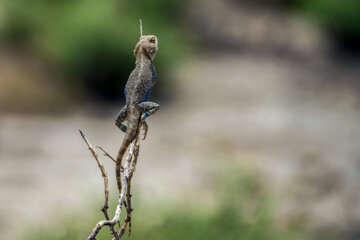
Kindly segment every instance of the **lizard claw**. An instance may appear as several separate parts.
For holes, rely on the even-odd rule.
[[[141,140],[145,140],[145,139],[147,135],[148,128],[147,127],[145,128],[144,126],[144,130],[143,139]]]
[[[147,134],[148,128],[148,126],[144,118],[142,120],[142,127],[144,130],[143,139],[141,140],[145,140]]]

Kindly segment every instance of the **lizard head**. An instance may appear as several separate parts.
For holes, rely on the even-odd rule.
[[[134,50],[134,54],[137,59],[140,55],[140,54],[144,54],[148,57],[149,57],[151,61],[154,59],[156,54],[158,50],[158,41],[156,36],[154,35],[143,35],[145,36],[141,36],[139,41],[136,45]]]

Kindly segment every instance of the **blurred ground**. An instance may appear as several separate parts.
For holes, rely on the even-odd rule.
[[[163,100],[153,99],[162,105],[161,110],[149,119],[150,130],[147,140],[142,143],[139,163],[134,180],[137,197],[141,199],[162,199],[175,203],[191,197],[210,205],[214,199],[211,190],[211,179],[222,166],[238,165],[258,173],[267,185],[276,207],[274,211],[279,226],[286,226],[302,222],[311,235],[323,232],[339,234],[345,239],[356,239],[360,238],[359,159],[360,129],[359,92],[355,84],[360,77],[359,64],[354,60],[340,61],[341,56],[336,57],[320,31],[307,27],[306,23],[279,12],[261,12],[248,9],[242,14],[232,13],[231,6],[215,2],[206,6],[198,5],[190,10],[188,17],[194,33],[206,51],[179,66],[175,73],[176,95],[170,104]],[[99,170],[76,130],[83,129],[93,145],[100,145],[115,155],[124,135],[113,124],[116,113],[120,107],[104,107],[100,110],[88,106],[60,116],[4,115],[0,116],[0,155],[2,166],[0,170],[0,185],[1,191],[0,200],[0,239],[17,239],[13,231],[19,223],[44,225],[56,221],[59,215],[84,206],[88,199],[102,192],[102,183]],[[103,159],[113,182],[112,161]],[[238,28],[230,22],[253,24]],[[278,35],[284,29],[290,29],[287,34]],[[217,15],[212,11],[228,13]],[[304,39],[293,38],[300,34]],[[116,188],[112,185],[113,194]]]

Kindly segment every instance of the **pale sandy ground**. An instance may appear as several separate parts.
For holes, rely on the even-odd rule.
[[[351,88],[328,88],[305,91],[297,85],[298,67],[285,61],[247,56],[222,56],[218,55],[196,60],[196,66],[191,62],[181,67],[178,73],[178,94],[173,104],[162,103],[162,109],[149,120],[150,127],[148,139],[142,143],[141,156],[135,178],[135,189],[140,199],[160,199],[172,202],[180,201],[193,192],[201,201],[212,204],[208,187],[209,179],[220,165],[237,164],[261,173],[272,192],[272,197],[280,204],[275,212],[281,224],[299,216],[308,215],[313,228],[334,226],[344,229],[351,228],[350,224],[360,220],[359,187],[359,170],[360,116]],[[112,124],[117,110],[113,109],[114,116],[99,117],[83,110],[62,117],[44,117],[13,115],[0,117],[0,213],[1,239],[12,240],[18,234],[14,230],[18,224],[45,224],[56,221],[59,216],[90,204],[87,199],[101,198],[102,182],[98,168],[77,132],[78,127],[83,129],[94,145],[100,144],[112,153],[116,152],[123,136]],[[104,158],[106,168],[112,169],[112,163]],[[109,170],[111,180],[114,180],[113,172]]]

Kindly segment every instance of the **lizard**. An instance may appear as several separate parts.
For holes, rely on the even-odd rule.
[[[126,101],[126,105],[121,109],[115,121],[115,124],[121,131],[126,132],[116,160],[116,172],[117,186],[120,193],[121,189],[121,179],[120,175],[122,159],[132,140],[136,137],[138,129],[138,124],[141,123],[144,130],[144,134],[143,141],[146,137],[148,129],[148,125],[145,120],[148,117],[156,112],[160,107],[160,105],[156,103],[148,101],[157,77],[153,63],[152,63],[158,50],[158,41],[156,35],[145,35],[140,37],[140,38],[134,49],[134,54],[136,59],[135,64],[135,68],[131,73],[125,86],[124,93]],[[127,127],[123,124],[127,119]]]

